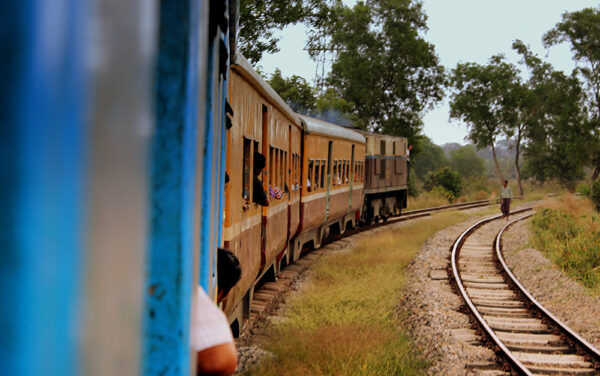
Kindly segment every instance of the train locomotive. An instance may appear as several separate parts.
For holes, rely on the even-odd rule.
[[[242,266],[242,278],[223,304],[223,309],[229,318],[234,333],[238,335],[250,313],[254,288],[259,282],[273,281],[282,268],[298,259],[303,252],[319,247],[328,238],[359,225],[385,219],[406,207],[408,171],[406,138],[382,135],[343,127],[312,117],[295,113],[268,84],[262,79],[241,54],[235,54],[232,60],[229,85],[229,99],[233,115],[232,127],[228,130],[226,170],[229,180],[225,193],[225,219],[223,231],[224,246],[236,254]],[[268,203],[258,204],[253,198],[261,188],[268,197]],[[265,168],[256,172],[256,159],[265,157]]]

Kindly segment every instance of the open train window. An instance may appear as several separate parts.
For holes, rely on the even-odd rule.
[[[346,160],[345,171],[345,178],[344,183],[349,183],[350,171],[350,161]]]
[[[282,149],[279,152],[280,159],[279,160],[279,186],[283,189],[284,184],[286,180],[285,177],[285,168],[286,162],[285,153]]]
[[[320,167],[320,162],[321,161],[317,160],[315,162],[315,177],[314,182],[315,186],[314,187],[315,189],[319,189],[320,187],[320,183],[319,185],[320,179],[320,172],[321,174]]]
[[[251,183],[250,185],[252,171],[250,158],[251,154],[251,140],[247,138],[243,138],[243,169],[242,192],[242,196],[245,200],[249,200],[251,196]]]
[[[273,167],[275,164],[275,158],[274,147],[269,147],[269,157],[268,176],[268,181],[269,185],[273,185],[274,174],[273,171]]]
[[[325,174],[326,176],[325,165],[326,161],[325,160],[321,160],[320,163],[320,168],[321,172],[320,176],[320,180],[319,184],[321,188],[324,188],[325,186]]]
[[[360,169],[359,174],[361,183],[362,181],[363,183],[365,178],[364,171],[364,163],[362,160],[360,163]]]
[[[315,183],[314,179],[313,170],[314,172],[313,166],[314,168],[314,162],[313,160],[309,160],[308,164],[307,179],[306,186],[307,184],[307,189],[308,191],[312,191],[312,184]]]

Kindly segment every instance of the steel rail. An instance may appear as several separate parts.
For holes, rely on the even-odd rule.
[[[526,219],[532,216],[534,214],[531,214],[512,222],[501,229],[496,238],[495,245],[496,256],[503,267],[505,272],[509,277],[513,283],[520,291],[550,322],[556,326],[574,342],[578,346],[589,354],[593,355],[595,359],[594,367],[598,368],[600,365],[600,351],[583,338],[555,316],[533,297],[529,292],[518,280],[511,271],[504,258],[502,252],[502,246],[501,237],[503,233],[509,226],[518,221]]]
[[[486,333],[495,343],[508,361],[515,370],[524,375],[533,375],[505,345],[497,336],[481,315],[470,298],[463,284],[458,271],[458,265],[457,260],[460,248],[468,236],[476,229],[485,224],[489,223],[502,217],[502,215],[497,215],[493,217],[479,221],[470,227],[459,236],[452,247],[451,261],[454,280],[461,294],[472,314],[478,322],[480,327],[483,328]],[[512,212],[510,214],[516,214],[527,211],[532,210],[532,208],[527,208]]]

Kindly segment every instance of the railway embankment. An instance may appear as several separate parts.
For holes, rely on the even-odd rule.
[[[554,262],[548,257],[547,253],[531,247],[531,237],[534,236],[530,230],[531,224],[526,222],[517,224],[506,233],[504,240],[505,249],[504,254],[507,262],[512,271],[519,280],[537,300],[556,316],[597,348],[600,348],[600,317],[598,313],[600,306],[600,296],[597,289],[591,289],[573,277],[568,275]]]
[[[481,340],[471,328],[469,317],[460,312],[461,300],[450,288],[447,270],[451,245],[463,230],[497,208],[474,211],[443,213],[430,217],[392,225],[342,239],[343,246],[331,245],[308,257],[314,259],[307,271],[292,283],[291,293],[275,313],[262,322],[241,345],[242,371],[252,370],[251,374],[398,374],[460,375],[469,374],[471,366],[495,361],[494,353],[482,345]],[[540,252],[530,247],[530,225],[528,221],[513,226],[506,233],[504,243],[505,255],[515,274],[539,301],[598,348],[600,339],[600,323],[596,312],[600,301],[590,290],[567,276]]]

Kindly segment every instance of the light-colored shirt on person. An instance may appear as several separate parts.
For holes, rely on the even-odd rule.
[[[507,199],[511,199],[513,198],[513,194],[511,189],[510,186],[507,185],[506,187],[502,187],[501,189],[501,193],[500,198],[502,199],[509,198]]]
[[[191,347],[196,351],[200,351],[212,347],[226,343],[233,343],[233,338],[227,318],[223,312],[207,295],[201,287],[197,287],[197,299],[196,306],[197,308],[193,318],[193,323],[191,337]]]

